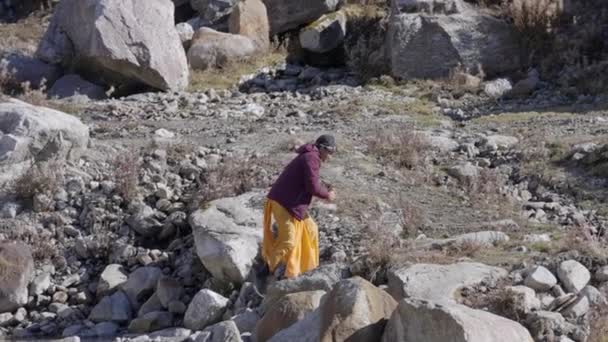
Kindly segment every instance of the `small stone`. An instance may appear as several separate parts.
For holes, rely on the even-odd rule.
[[[73,285],[76,285],[80,283],[80,277],[78,274],[74,274],[65,278],[62,284],[63,287],[67,288]]]
[[[32,283],[30,285],[29,290],[31,295],[40,295],[47,291],[51,285],[51,276],[48,272],[43,272],[35,278],[34,279]]]
[[[580,296],[576,301],[566,308],[563,312],[564,317],[568,317],[577,318],[582,316],[588,312],[590,308],[589,300],[584,296]]]
[[[62,303],[62,304],[67,302],[68,300],[68,294],[64,292],[56,292],[53,296],[52,298],[53,302]]]
[[[524,286],[513,286],[511,287],[506,287],[506,289],[512,291],[515,295],[514,299],[516,303],[515,305],[523,310],[524,313],[528,313],[532,311],[540,309],[541,305],[540,300],[537,298],[534,290],[528,287]]]
[[[4,327],[9,325],[12,321],[13,319],[13,315],[10,313],[3,313],[1,314],[0,315],[0,327]]]
[[[16,312],[13,317],[13,321],[17,323],[20,323],[25,321],[27,317],[27,312],[25,308],[19,308]]]
[[[95,325],[94,330],[97,336],[102,337],[106,337],[115,336],[119,330],[119,326],[116,324],[112,322],[102,322]]]
[[[599,282],[608,282],[608,266],[605,266],[598,269],[595,274],[595,279]]]
[[[100,277],[96,292],[97,292],[97,296],[102,296],[107,294],[122,284],[126,282],[128,278],[127,273],[123,266],[119,264],[110,264],[105,268]]]

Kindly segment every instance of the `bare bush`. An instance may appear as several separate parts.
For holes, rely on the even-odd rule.
[[[401,224],[403,230],[403,234],[404,238],[415,238],[418,232],[418,229],[422,227],[426,222],[426,215],[423,209],[415,205],[410,201],[405,198],[403,194],[400,194],[399,208]]]
[[[514,0],[507,8],[508,15],[512,20],[515,28],[518,32],[525,51],[530,54],[527,57],[527,62],[530,63],[537,61],[536,56],[541,56],[551,49],[553,29],[558,18],[559,10],[557,1],[551,0],[540,0],[536,1],[524,0]]]
[[[395,164],[396,166],[411,169],[423,168],[426,163],[427,152],[429,147],[429,143],[424,135],[411,129],[401,129],[397,130],[381,130],[371,136],[368,142],[368,148],[370,152],[380,158],[382,162]]]
[[[116,183],[116,187],[117,191],[123,199],[129,202],[135,199],[139,193],[138,187],[141,165],[139,154],[134,150],[129,150],[118,155],[113,161],[114,173],[114,180]]]
[[[27,171],[14,181],[13,188],[16,195],[21,199],[30,202],[37,194],[47,194],[52,195],[56,193],[64,183],[64,164],[61,160],[52,160],[33,163]]]

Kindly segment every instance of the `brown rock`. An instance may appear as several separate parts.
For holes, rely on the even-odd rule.
[[[270,35],[268,17],[266,7],[261,0],[245,0],[239,2],[235,7],[229,18],[229,33],[241,35],[250,38],[254,43],[259,51],[266,51],[270,46],[269,35]]]
[[[261,342],[266,341],[278,332],[291,326],[291,325],[304,318],[305,315],[313,311],[319,306],[321,298],[325,293],[325,291],[305,291],[286,295],[279,300],[273,305],[269,309],[261,320],[256,324],[255,334],[257,337],[257,341]]]
[[[246,59],[254,55],[256,51],[256,45],[250,38],[240,35],[220,32],[209,28],[203,27],[196,32],[193,38],[191,47],[188,52],[188,60],[192,68],[204,70],[209,68],[220,67],[225,65],[232,61],[237,61]]]

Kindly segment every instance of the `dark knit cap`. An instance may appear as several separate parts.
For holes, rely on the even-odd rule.
[[[336,145],[335,138],[331,135],[322,135],[316,139],[315,145],[319,148],[324,148],[329,151],[334,152],[336,149]]]

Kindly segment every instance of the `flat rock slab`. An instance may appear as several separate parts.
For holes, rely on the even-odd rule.
[[[448,265],[424,264],[417,264],[398,270],[389,273],[388,291],[395,299],[399,300],[403,298],[413,298],[437,301],[454,301],[457,291],[463,287],[470,286],[486,282],[493,282],[508,275],[507,271],[501,268],[488,266],[480,263],[465,262]]]

